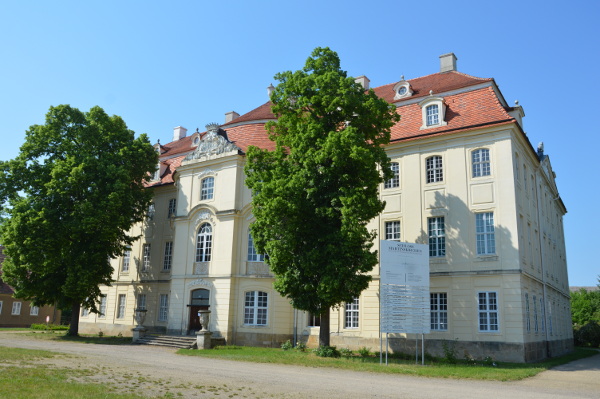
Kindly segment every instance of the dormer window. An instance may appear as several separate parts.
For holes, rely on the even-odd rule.
[[[422,110],[422,125],[420,129],[424,129],[442,126],[448,125],[445,119],[445,115],[446,107],[444,103],[443,98],[439,97],[434,97],[430,95],[429,97],[419,103]]]
[[[412,96],[413,92],[410,86],[409,82],[405,81],[403,77],[402,80],[395,85],[393,89],[395,93],[394,100],[398,100],[404,98],[406,98]]]

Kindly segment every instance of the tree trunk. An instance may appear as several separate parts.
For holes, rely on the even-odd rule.
[[[321,318],[320,322],[319,341],[319,346],[330,346],[330,310],[328,307],[320,316]]]
[[[72,304],[72,309],[71,320],[69,328],[67,335],[72,336],[78,336],[78,329],[80,310],[80,305],[78,302],[74,301]]]

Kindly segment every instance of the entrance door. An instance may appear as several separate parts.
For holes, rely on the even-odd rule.
[[[210,291],[206,289],[198,289],[191,292],[191,302],[188,306],[190,312],[189,317],[189,322],[188,333],[193,333],[193,332],[201,330],[202,326],[199,319],[198,314],[198,310],[209,310],[209,305]]]

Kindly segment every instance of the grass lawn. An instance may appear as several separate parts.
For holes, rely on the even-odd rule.
[[[99,384],[78,382],[74,380],[89,374],[91,370],[81,369],[77,370],[50,366],[46,364],[40,364],[41,361],[62,355],[47,351],[0,347],[0,398],[20,399],[35,398],[62,399],[67,398],[80,399],[139,399],[143,397],[132,394],[115,393],[110,386]]]
[[[469,363],[460,360],[453,364],[446,363],[439,359],[426,361],[425,366],[415,364],[414,356],[411,360],[388,358],[388,365],[380,365],[378,356],[361,357],[355,356],[344,358],[325,358],[316,356],[312,351],[284,350],[275,348],[233,347],[218,347],[212,350],[194,350],[180,349],[178,354],[247,362],[285,364],[309,367],[329,367],[348,370],[442,378],[511,381],[518,380],[533,376],[547,369],[599,353],[594,350],[579,348],[572,354],[542,362],[529,364],[515,363],[502,363],[496,362],[496,366],[479,363]]]
[[[29,330],[29,333],[22,334],[23,336],[32,337],[38,339],[56,340],[76,342],[93,344],[114,345],[132,344],[132,337],[105,336],[91,335],[82,335],[74,337],[66,335],[66,331],[36,330]]]

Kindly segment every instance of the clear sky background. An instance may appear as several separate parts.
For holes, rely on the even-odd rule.
[[[408,80],[439,71],[439,55],[454,51],[458,59],[458,70],[478,77],[494,77],[509,104],[518,99],[525,111],[524,127],[534,147],[542,140],[557,175],[557,183],[568,213],[564,218],[570,286],[594,286],[600,273],[600,258],[594,249],[599,243],[599,186],[595,177],[600,139],[599,107],[600,72],[600,1],[577,1],[406,1],[312,1],[134,1],[14,1],[0,0],[0,161],[16,157],[29,125],[42,124],[50,105],[69,104],[85,111],[98,104],[109,114],[120,115],[135,133],[147,133],[152,141],[171,142],[174,126],[185,126],[190,133],[212,122],[223,123],[226,111],[245,113],[268,101],[267,88],[278,71],[301,69],[313,48],[328,46],[340,54],[342,66],[352,76],[367,75],[374,87],[398,81],[403,74]]]

